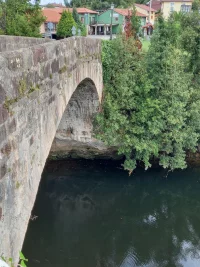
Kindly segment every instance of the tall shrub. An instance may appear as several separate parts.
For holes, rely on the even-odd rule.
[[[57,36],[60,37],[64,38],[65,37],[71,37],[72,35],[72,27],[75,26],[76,26],[76,24],[74,20],[71,12],[67,11],[63,11],[61,17],[61,18],[58,24],[57,29]]]
[[[73,10],[72,15],[77,26],[77,32],[78,34],[78,29],[82,30],[81,31],[81,35],[83,36],[86,36],[87,35],[86,26],[80,21],[78,13],[76,8],[73,8]]]

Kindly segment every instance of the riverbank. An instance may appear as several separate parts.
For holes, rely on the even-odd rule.
[[[116,165],[119,164],[121,165],[123,163],[124,157],[118,154],[117,147],[108,147],[102,142],[95,139],[91,139],[90,142],[81,142],[73,140],[55,138],[53,143],[51,149],[48,159],[48,163],[50,161],[71,160],[75,159],[82,160],[93,160],[91,161],[100,160],[112,160],[109,162],[115,162]],[[199,149],[196,153],[188,152],[186,157],[186,161],[189,167],[196,167],[200,166],[200,154]],[[159,167],[158,161],[158,159],[151,160],[152,167],[155,168]],[[144,168],[144,164],[142,162],[137,165]]]

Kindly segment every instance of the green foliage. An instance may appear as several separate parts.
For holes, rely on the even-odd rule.
[[[182,169],[186,167],[186,153],[189,151],[195,152],[200,138],[200,98],[199,81],[198,79],[200,70],[199,23],[199,12],[195,11],[190,14],[173,14],[167,22],[161,16],[158,19],[148,52],[144,54],[138,50],[134,39],[126,39],[122,36],[112,41],[103,42],[102,56],[104,85],[104,99],[102,105],[102,112],[97,116],[96,121],[95,129],[97,137],[105,142],[109,145],[119,145],[119,153],[125,156],[124,168],[131,172],[136,166],[137,161],[143,162],[146,169],[150,167],[152,158],[156,158],[161,166],[172,170],[178,168]],[[190,37],[190,44],[187,40],[186,36]],[[188,28],[185,33],[183,25]]]
[[[83,36],[86,36],[87,35],[86,26],[80,21],[79,16],[77,12],[76,8],[73,8],[73,10],[72,15],[75,22],[76,23],[77,33],[78,35],[78,29],[82,30],[81,31],[81,35]]]
[[[141,27],[141,24],[140,17],[136,16],[136,9],[134,6],[132,13],[131,20],[132,30],[134,38],[136,38],[137,33],[138,34]]]
[[[77,24],[81,23],[80,22],[78,13],[75,7],[73,7],[73,11],[72,14],[73,18],[76,23]]]
[[[28,262],[28,259],[26,259],[21,251],[19,253],[19,264],[17,266],[23,267],[27,267],[26,262]],[[12,258],[7,258],[3,256],[0,256],[1,259],[5,262],[11,267],[14,267],[15,266]]]
[[[68,11],[64,11],[62,14],[62,15],[57,27],[57,36],[60,37],[65,38],[63,37],[68,37],[72,36],[72,27],[75,26],[76,26],[76,24],[72,16],[72,13]]]
[[[65,0],[64,1],[64,3],[66,7],[71,7],[71,1]]]
[[[24,263],[28,261],[24,256],[22,252],[19,252],[20,256],[20,265],[23,267],[27,267],[26,263]]]
[[[70,4],[75,7],[86,7],[90,8],[94,10],[105,10],[111,7],[111,3],[114,3],[115,7],[127,8],[133,6],[133,5],[135,1],[133,0],[91,0],[93,1],[85,0],[72,0]],[[141,1],[141,3],[145,2],[146,0],[139,0],[139,2]],[[66,1],[67,3],[67,0]]]
[[[189,13],[182,17],[181,22],[182,32],[183,30],[181,37],[181,43],[183,48],[190,56],[189,60],[190,62],[189,66],[192,71],[194,74],[194,78],[198,85],[199,87],[200,83],[200,79],[199,75],[200,71],[200,37],[199,39],[200,33],[200,12],[199,14],[200,6],[200,1],[194,1],[192,7],[193,11]]]
[[[41,9],[39,5],[40,1],[36,0],[34,4],[31,4],[29,0],[8,0],[4,2],[3,0],[0,0],[0,32],[8,35],[23,36],[37,37],[41,37],[40,32],[40,26],[45,20],[45,18],[43,17]]]

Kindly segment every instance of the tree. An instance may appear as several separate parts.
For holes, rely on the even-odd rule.
[[[40,37],[40,26],[45,20],[45,18],[43,17],[41,9],[39,5],[40,1],[36,0],[34,4],[31,4],[29,0],[9,0],[5,1],[5,2],[1,0],[0,3],[0,26],[4,34],[11,35],[23,36]]]
[[[72,16],[72,13],[69,11],[64,11],[63,10],[62,15],[57,27],[57,36],[60,37],[65,38],[63,37],[68,37],[72,36],[72,27],[75,26],[76,26],[76,24]]]
[[[70,7],[71,5],[71,1],[65,0],[64,1],[64,3],[66,7]]]
[[[86,30],[86,26],[80,21],[79,16],[77,12],[76,8],[73,8],[73,10],[72,15],[75,22],[77,26],[77,33],[79,28],[81,30],[81,34],[82,36],[86,36],[87,34]]]
[[[45,6],[48,8],[54,8],[56,7],[52,4],[50,3]]]
[[[5,9],[6,11],[5,6],[5,2],[1,0],[0,1],[0,34],[5,34],[6,28],[6,21],[5,12],[6,14]]]
[[[151,44],[147,56],[137,50],[137,44],[132,37],[127,39],[122,37],[112,41],[103,43],[103,52],[102,59],[103,63],[104,91],[105,95],[102,107],[102,111],[97,117],[96,132],[98,137],[109,145],[119,145],[119,153],[125,156],[124,168],[131,172],[136,166],[137,161],[143,162],[146,169],[151,166],[151,159],[156,158],[162,167],[172,169],[180,168],[182,169],[186,167],[186,155],[187,151],[191,151],[195,152],[200,136],[200,92],[199,88],[195,87],[193,81],[194,76],[193,71],[189,71],[188,64],[189,54],[185,54],[180,46],[180,42],[171,42],[174,38],[174,31],[169,28],[169,22],[160,17],[158,20],[154,34],[151,40]]]
[[[149,101],[149,91],[151,90],[151,86],[147,78],[147,74],[143,65],[142,55],[138,50],[135,40],[132,37],[127,39],[122,36],[115,39],[111,42],[104,42],[102,59],[103,63],[104,91],[105,96],[102,107],[102,112],[97,116],[96,125],[96,132],[98,137],[109,145],[119,145],[119,153],[125,155],[126,159],[124,163],[124,168],[130,170],[134,169],[136,165],[136,159],[143,159],[142,152],[139,156],[140,152],[144,150],[147,154],[148,149],[145,149],[150,138],[148,138],[147,143],[142,143],[144,135],[147,134],[145,127],[148,123],[149,119],[148,118],[153,111],[154,107],[153,101]]]
[[[132,15],[131,18],[131,22],[133,35],[136,39],[137,34],[138,34],[141,27],[141,24],[140,17],[139,17],[136,15],[137,11],[136,13],[136,9],[137,8],[133,7]]]
[[[181,29],[182,27],[181,42],[182,46],[186,51],[190,57],[189,58],[190,63],[189,67],[192,71],[194,75],[194,79],[198,87],[200,84],[200,80],[199,76],[200,70],[200,37],[199,39],[200,33],[200,12],[199,14],[200,6],[200,1],[197,0],[193,2],[192,7],[192,12],[188,12],[190,13],[184,15],[181,20]]]
[[[134,2],[133,0],[91,0],[93,1],[86,0],[72,0],[71,2],[71,6],[78,7],[85,7],[90,8],[96,10],[104,10],[110,8],[112,2],[115,6],[115,7],[126,8],[133,6]],[[67,2],[68,4],[67,0],[65,0]],[[143,2],[143,0],[141,0],[142,2]]]

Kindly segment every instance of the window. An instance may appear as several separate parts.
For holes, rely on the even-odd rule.
[[[153,16],[151,16],[152,21],[153,20]]]
[[[81,17],[81,22],[84,23],[84,17]]]
[[[115,17],[115,21],[118,21],[118,17]]]
[[[151,11],[152,16],[153,15],[153,11]]]
[[[174,10],[174,2],[171,2],[170,5],[170,12],[173,12]]]
[[[181,12],[187,13],[190,12],[191,8],[191,5],[182,4],[181,7]]]
[[[45,28],[45,32],[49,31],[48,30],[47,23],[44,23]]]

